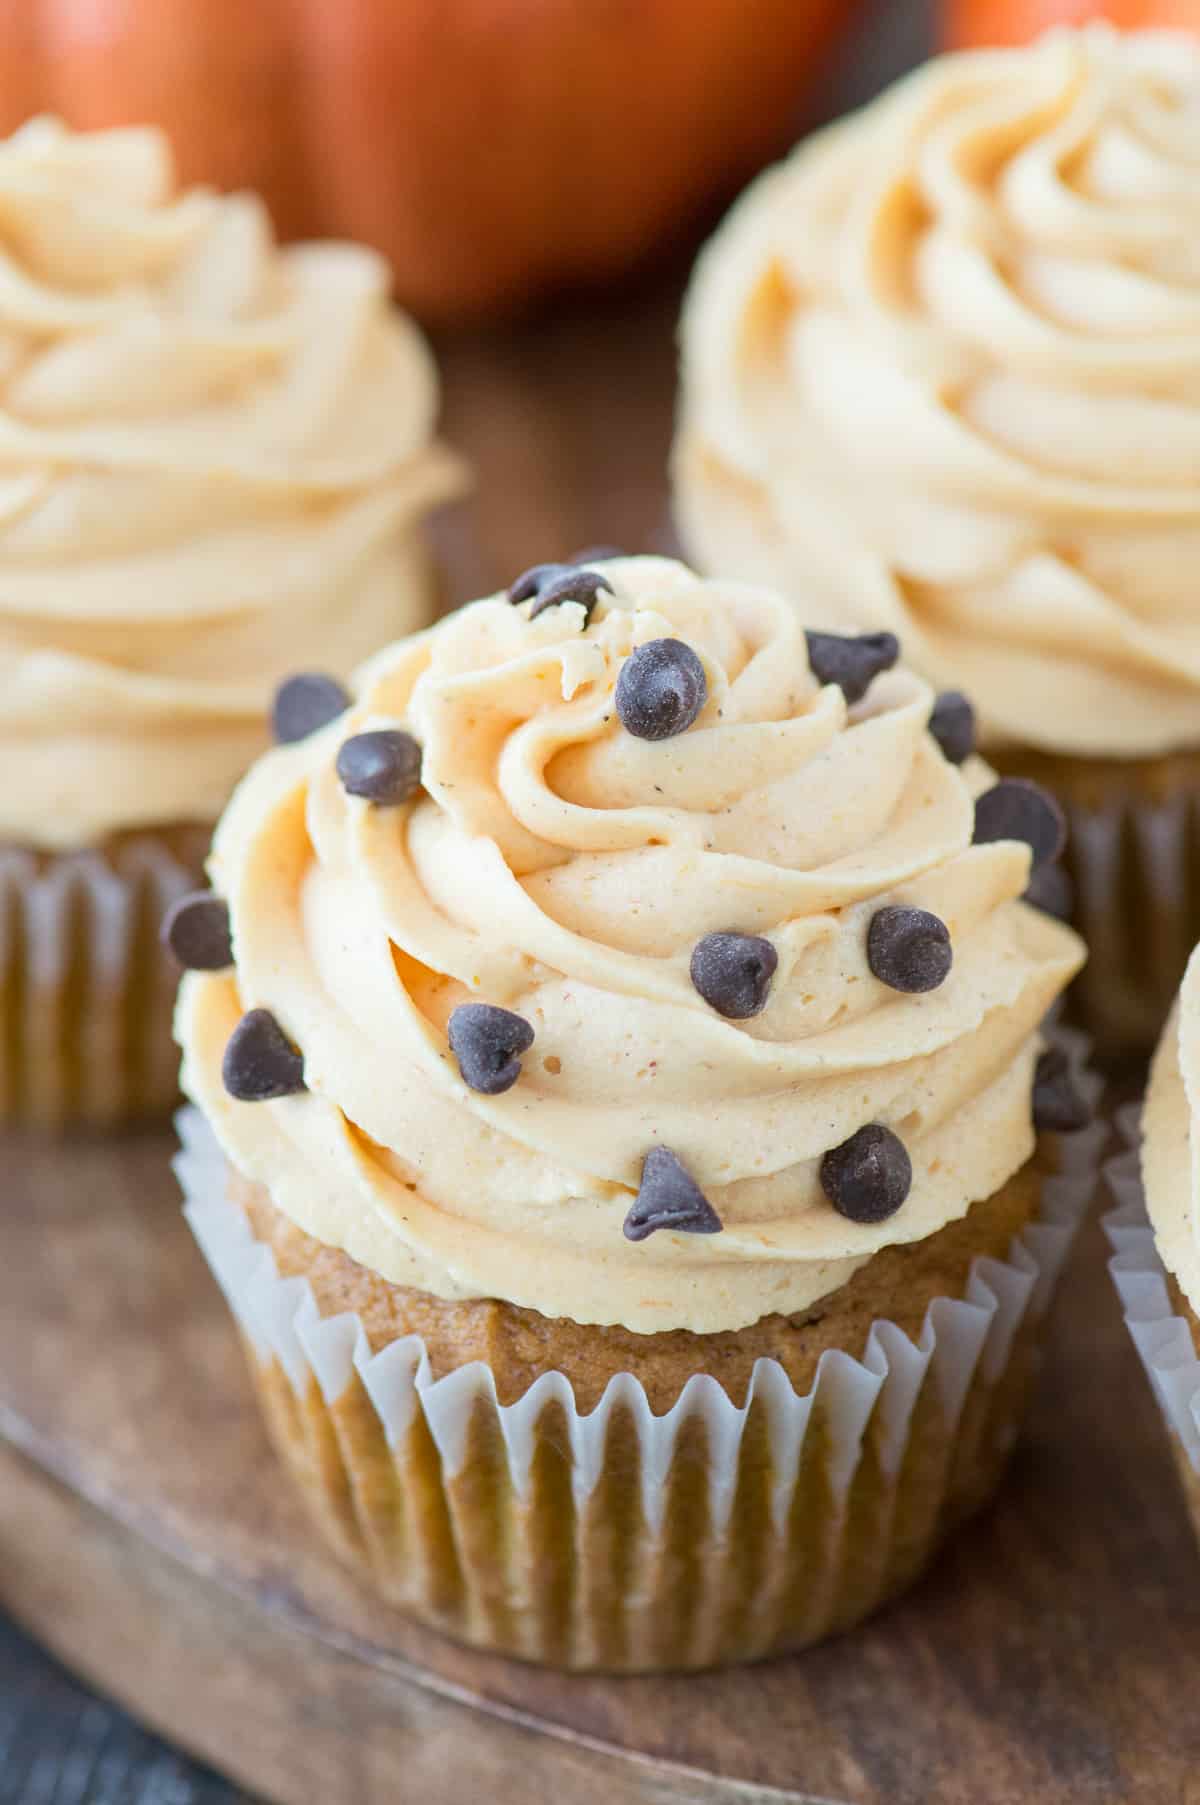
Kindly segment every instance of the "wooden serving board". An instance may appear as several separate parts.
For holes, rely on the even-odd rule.
[[[906,1601],[860,1631],[799,1658],[717,1676],[614,1680],[559,1676],[459,1649],[379,1606],[322,1551],[271,1460],[224,1305],[182,1222],[165,1130],[114,1142],[3,1142],[0,1283],[0,1600],[73,1666],[172,1738],[279,1805],[508,1805],[742,1805],[832,1800],[839,1805],[1075,1805],[1078,1800],[1200,1805],[1200,1718],[1192,1704],[1200,1658],[1200,1566],[1151,1399],[1118,1315],[1094,1224],[1068,1277],[1036,1415],[1000,1502],[959,1536],[936,1572]],[[485,592],[528,564],[602,539],[640,550],[669,545],[663,469],[669,439],[675,291],[495,340],[442,346],[449,400],[447,435],[473,457],[481,479],[475,499],[439,528],[450,602]]]
[[[1000,1501],[957,1538],[939,1568],[909,1599],[860,1631],[798,1658],[720,1675],[616,1680],[559,1676],[456,1647],[378,1605],[325,1554],[272,1463],[224,1305],[181,1220],[165,1132],[108,1144],[6,1145],[0,1308],[0,1599],[59,1655],[167,1735],[281,1805],[462,1805],[486,1798],[532,1805],[708,1805],[814,1799],[856,1805],[1063,1805],[1095,1800],[1175,1805],[1200,1799],[1200,1719],[1191,1704],[1200,1658],[1200,1570],[1160,1428],[1109,1288],[1099,1227],[1090,1226],[1058,1308],[1053,1350],[1031,1430]]]

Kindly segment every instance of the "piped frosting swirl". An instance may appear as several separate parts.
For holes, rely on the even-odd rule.
[[[428,611],[428,574],[414,529],[423,511],[461,486],[458,464],[430,440],[438,392],[431,358],[416,329],[388,305],[388,270],[373,253],[345,244],[276,247],[262,203],[251,196],[177,190],[165,139],[150,130],[77,135],[43,119],[0,145],[0,762],[21,776],[0,794],[0,837],[50,847],[89,843],[123,828],[216,817],[242,769],[266,744],[265,711],[278,678],[309,663],[348,672],[382,642],[422,622]]]
[[[1180,1284],[1193,1308],[1200,1311],[1200,948],[1192,955],[1179,995],[1165,1027],[1152,1064],[1142,1123],[1142,1173],[1147,1205],[1161,1258]]]
[[[1192,577],[1200,531],[1200,49],[1192,37],[1090,29],[1052,34],[1031,48],[941,57],[858,115],[818,136],[752,186],[701,258],[685,310],[683,395],[676,462],[678,512],[686,545],[704,567],[777,583],[822,625],[841,617],[899,633],[908,659],[939,685],[962,685],[980,709],[987,744],[1022,743],[1069,755],[1143,756],[1200,744],[1200,596]]]
[[[813,677],[796,610],[773,592],[700,580],[678,563],[650,558],[612,561],[592,616],[573,601],[537,614],[497,596],[377,656],[360,674],[353,708],[308,740],[270,752],[242,783],[218,830],[210,873],[231,911],[235,970],[188,974],[178,1016],[187,1084],[235,1164],[302,1227],[390,1279],[446,1296],[494,1295],[579,1321],[715,1331],[803,1307],[843,1282],[881,1245],[926,1236],[1002,1185],[1033,1149],[1030,1097],[1041,1017],[1083,958],[1075,935],[1018,900],[1029,878],[1030,848],[1012,841],[973,845],[974,794],[991,780],[985,766],[949,764],[927,727],[933,692],[903,667],[884,672],[857,705]],[[615,688],[634,650],[661,639],[682,643],[703,666],[706,700],[690,727],[660,741],[634,737],[617,716]],[[869,1122],[894,1130],[912,1158],[911,1195],[885,1222],[848,1221],[821,1190],[821,1158]],[[948,926],[955,953],[946,981],[917,995],[874,976],[866,947],[871,919],[887,903],[929,910]],[[235,1102],[220,1081],[222,1054],[241,1017],[266,1008],[304,1057],[304,1093],[261,1103]],[[468,1001],[515,1013],[534,1030],[515,1082],[493,1095],[466,1083],[447,1038],[452,1012]],[[766,937],[777,958],[761,1008],[732,1020],[704,1001],[690,967],[705,935]],[[340,745],[368,731],[410,732],[423,747],[421,794],[397,807],[349,796],[336,771]],[[648,1151],[674,1153],[720,1218],[720,1232],[623,1234]]]

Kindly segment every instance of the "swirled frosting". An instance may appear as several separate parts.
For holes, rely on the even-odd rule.
[[[812,140],[750,189],[702,257],[683,313],[683,401],[676,452],[677,506],[685,543],[701,566],[777,583],[825,625],[843,616],[900,633],[908,659],[937,683],[965,687],[981,710],[986,738],[1072,755],[1143,756],[1200,744],[1200,593],[1191,574],[1200,545],[1200,48],[1192,37],[1091,29],[1051,34],[1029,49],[943,56],[860,113]]]
[[[1014,842],[972,845],[974,774],[947,763],[927,729],[932,691],[900,668],[878,678],[856,708],[810,674],[803,630],[792,605],[770,591],[705,582],[672,561],[643,558],[604,564],[612,589],[589,623],[575,602],[530,615],[500,597],[475,604],[379,656],[361,672],[354,710],[306,742],[270,752],[242,783],[217,832],[211,878],[230,907],[236,969],[186,979],[178,1016],[187,1088],[209,1117],[230,1159],[303,1228],[391,1280],[445,1296],[492,1295],[582,1322],[716,1331],[801,1307],[838,1286],[881,1245],[925,1237],[1001,1186],[1033,1149],[1030,1096],[1039,1020],[1083,957],[1072,932],[1017,900],[1029,879],[1029,848]],[[618,718],[613,688],[631,650],[659,638],[681,638],[705,665],[709,699],[690,730],[657,743],[631,737]],[[872,1120],[902,1136],[915,1172],[909,1200],[886,1222],[863,1226],[836,1214],[818,1183],[821,1155]],[[872,976],[864,947],[869,919],[884,901],[934,910],[953,936],[954,970],[937,991],[903,995]],[[728,929],[771,938],[779,960],[766,1009],[749,1020],[727,1021],[706,1005],[688,975],[697,939]],[[517,1011],[536,1031],[517,1084],[498,1097],[467,1089],[447,1045],[447,1017],[465,999]],[[243,1010],[268,1008],[303,1053],[307,1092],[265,1103],[235,1102],[221,1086],[222,1053]],[[682,1158],[725,1224],[720,1234],[659,1233],[635,1245],[621,1233],[647,1150],[662,1144]],[[339,744],[353,733],[392,726],[421,741],[424,792],[414,804],[383,809],[346,795],[334,770]]]
[[[1194,1308],[1200,1311],[1200,952],[1197,948],[1190,961],[1179,996],[1164,1029],[1152,1065],[1143,1115],[1142,1172],[1148,1210],[1154,1227],[1157,1246],[1165,1265],[1175,1276]]]
[[[388,270],[372,252],[343,244],[276,248],[262,203],[250,196],[176,191],[166,140],[144,129],[76,136],[52,121],[37,121],[0,146],[0,760],[0,838],[53,848],[93,842],[120,828],[216,818],[238,775],[265,744],[264,713],[279,676],[307,664],[348,672],[382,643],[427,617],[428,575],[414,529],[421,513],[459,486],[458,465],[430,441],[438,390],[431,359],[416,329],[388,306]]]

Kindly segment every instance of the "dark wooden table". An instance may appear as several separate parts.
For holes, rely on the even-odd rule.
[[[671,549],[662,467],[669,441],[674,365],[673,331],[681,274],[594,305],[583,304],[551,320],[488,336],[447,340],[438,346],[446,378],[446,436],[475,460],[483,481],[470,501],[436,530],[447,573],[447,600],[458,603],[494,587],[524,565],[589,542],[614,540],[630,549]],[[249,1797],[169,1747],[78,1681],[16,1627],[0,1618],[0,1805],[235,1805]],[[928,37],[926,0],[871,0],[823,94],[830,114],[872,92],[925,53]]]

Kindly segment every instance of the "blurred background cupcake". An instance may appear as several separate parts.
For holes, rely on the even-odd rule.
[[[0,1120],[38,1124],[108,1123],[169,1108],[177,1087],[169,1008],[179,965],[158,943],[165,907],[198,884],[210,829],[241,771],[268,741],[268,708],[280,677],[310,665],[343,676],[380,642],[423,621],[433,604],[429,566],[417,530],[422,514],[461,486],[460,466],[431,440],[438,392],[433,364],[417,330],[389,307],[387,267],[370,251],[327,243],[278,250],[259,200],[176,188],[166,140],[148,129],[80,136],[43,119],[0,146],[0,383],[0,762]]]
[[[1165,1423],[1193,1522],[1200,1534],[1200,1238],[1197,1206],[1200,1177],[1200,948],[1194,953],[1154,1057],[1143,1109],[1127,1111],[1123,1123],[1131,1149],[1106,1168],[1109,1186],[1118,1207],[1104,1223],[1115,1252],[1111,1267],[1129,1327]]]
[[[211,1127],[186,1126],[189,1215],[239,1321],[275,1443],[331,1540],[382,1595],[459,1636],[529,1658],[588,1668],[696,1667],[793,1648],[856,1621],[912,1580],[950,1529],[991,1493],[1017,1433],[1045,1303],[1090,1183],[1086,1109],[1067,1055],[1044,1044],[1039,1024],[1084,957],[1073,931],[1021,902],[1032,862],[1056,852],[1056,810],[1031,786],[996,783],[886,637],[805,636],[793,606],[773,592],[702,580],[667,559],[545,566],[371,661],[345,717],[259,761],[222,819],[209,869],[233,930],[229,969],[188,974],[178,1015],[187,1089]]]
[[[677,516],[686,548],[703,567],[776,582],[813,620],[895,630],[909,658],[938,685],[965,689],[978,710],[986,755],[1005,772],[1037,778],[1055,791],[1070,817],[1073,909],[1093,955],[1079,989],[1087,1025],[1107,1051],[1149,1046],[1200,931],[1200,610],[1191,573],[1200,538],[1200,392],[1196,376],[1200,329],[1200,48],[1191,36],[1116,34],[1105,26],[1051,35],[1030,48],[942,58],[811,142],[752,186],[701,258],[684,311],[682,393],[675,461]],[[1041,888],[1040,901],[1066,908],[1066,887]]]

